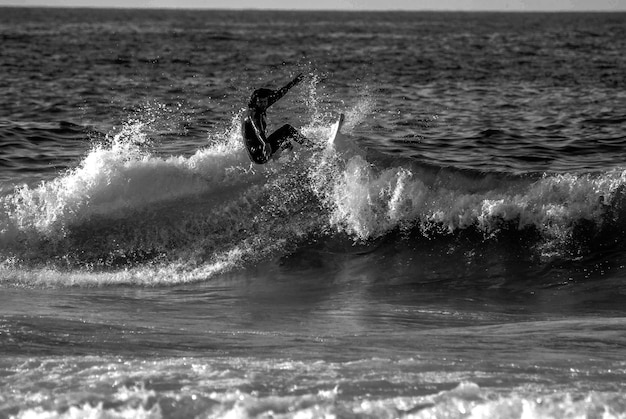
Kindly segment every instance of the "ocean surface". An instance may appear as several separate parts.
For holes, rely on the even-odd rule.
[[[0,418],[626,418],[626,14],[263,12],[1,8],[0,13]],[[301,72],[306,79],[268,111],[269,130],[290,122],[316,144],[312,149],[297,148],[264,166],[251,164],[240,140],[239,122],[251,92],[258,87],[280,87]],[[347,119],[337,144],[328,144],[331,125],[342,112]]]

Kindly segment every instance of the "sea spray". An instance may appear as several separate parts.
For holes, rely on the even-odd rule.
[[[328,142],[333,118],[318,113],[302,128],[314,145],[313,149],[298,147],[266,165],[251,165],[240,141],[238,112],[223,132],[212,133],[210,143],[191,155],[156,156],[145,146],[150,143],[145,121],[132,120],[107,142],[95,146],[76,168],[35,187],[24,186],[4,198],[0,236],[5,281],[42,281],[72,283],[74,275],[89,283],[131,283],[152,284],[200,281],[219,273],[286,256],[313,239],[343,236],[364,244],[398,231],[419,232],[413,240],[442,235],[454,236],[474,228],[486,239],[498,236],[501,228],[536,231],[541,240],[537,247],[542,253],[557,252],[563,243],[571,243],[578,224],[589,223],[598,231],[607,219],[607,210],[620,214],[620,200],[613,199],[626,182],[624,172],[616,170],[598,174],[545,175],[537,178],[503,176],[425,167],[410,159],[383,159],[360,150],[354,127],[373,110],[371,98],[366,92],[349,108],[343,110],[348,116],[342,131],[343,141],[352,144],[352,150],[338,152]],[[77,274],[50,274],[61,268]]]
[[[4,280],[12,282],[55,282],[55,278],[64,283],[74,284],[73,278],[82,277],[85,283],[135,283],[150,284],[197,281],[238,266],[285,254],[287,246],[318,230],[323,222],[307,184],[306,173],[315,150],[287,154],[271,164],[253,167],[240,144],[235,119],[229,128],[217,141],[189,156],[156,157],[142,148],[144,134],[141,123],[126,125],[121,132],[105,145],[97,145],[76,168],[49,182],[43,182],[35,188],[24,187],[4,200],[2,250],[4,257],[14,262],[4,264]],[[71,273],[54,274],[55,267]],[[324,130],[318,125],[316,135]]]
[[[358,156],[349,159],[338,173],[332,189],[326,197],[332,208],[331,222],[337,230],[346,232],[359,240],[375,239],[397,229],[409,229],[416,226],[427,236],[434,227],[438,231],[445,231],[449,234],[472,227],[480,230],[486,235],[496,234],[502,226],[513,223],[517,229],[535,229],[547,240],[565,240],[570,238],[575,227],[582,222],[592,222],[599,228],[605,220],[604,215],[613,198],[624,186],[624,172],[616,170],[597,175],[546,175],[533,181],[522,178],[518,180],[507,178],[508,184],[503,189],[498,181],[483,182],[478,175],[473,178],[476,185],[463,189],[468,182],[467,175],[462,172],[443,171],[431,178],[420,176],[420,168],[409,161],[387,167],[377,167]]]

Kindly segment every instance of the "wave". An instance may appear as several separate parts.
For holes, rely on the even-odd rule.
[[[4,256],[1,268],[5,281],[47,284],[54,283],[147,283],[178,282],[195,281],[282,250],[289,239],[316,230],[318,222],[311,196],[306,187],[306,162],[319,152],[286,155],[272,165],[252,166],[238,139],[236,116],[230,129],[212,144],[189,157],[180,156],[158,157],[147,151],[144,125],[139,122],[127,125],[107,144],[101,144],[92,149],[75,169],[34,187],[22,186],[2,198],[0,216],[0,253]],[[307,127],[307,136],[327,137],[330,127],[316,122]]]
[[[95,146],[76,168],[35,187],[23,186],[1,198],[0,223],[0,269],[5,282],[46,284],[115,283],[163,284],[203,280],[220,273],[260,261],[284,256],[319,239],[327,243],[343,243],[346,252],[354,242],[366,247],[378,239],[399,233],[411,236],[413,240],[457,235],[469,230],[479,233],[476,240],[489,240],[511,230],[536,235],[539,252],[563,256],[564,245],[576,244],[578,231],[597,236],[623,225],[625,170],[613,170],[598,174],[561,174],[536,177],[469,172],[439,167],[428,167],[408,159],[391,158],[372,151],[342,154],[326,146],[325,139],[330,131],[329,117],[317,113],[303,131],[319,143],[313,151],[299,150],[262,167],[251,164],[238,139],[238,114],[229,128],[210,145],[189,156],[158,157],[148,151],[144,126],[138,122],[127,125],[106,144]],[[349,113],[342,143],[355,143],[349,135],[368,105],[365,99]]]
[[[15,417],[159,417],[164,416],[187,417],[191,411],[196,416],[254,418],[276,416],[283,418],[302,417],[365,417],[528,418],[571,417],[573,411],[584,417],[620,418],[624,413],[623,393],[618,383],[605,381],[623,371],[623,365],[616,362],[613,369],[567,368],[551,367],[549,377],[542,376],[542,366],[527,367],[522,373],[518,362],[512,362],[493,371],[456,371],[464,364],[458,361],[442,370],[422,359],[399,359],[372,358],[348,362],[305,362],[288,359],[212,358],[160,358],[147,361],[134,358],[88,357],[66,356],[40,359],[8,359],[16,365],[9,368],[13,397],[1,400],[3,411],[16,412]],[[48,402],[51,386],[61,396],[56,403]],[[297,392],[275,385],[276,381],[299,387]],[[466,379],[480,374],[480,385]],[[555,376],[564,378],[552,385]],[[55,377],[42,382],[42,377]],[[524,385],[514,386],[519,379]]]
[[[601,224],[610,208],[620,200],[626,178],[626,170],[613,170],[599,175],[585,174],[566,174],[544,175],[540,178],[516,177],[475,174],[445,169],[432,170],[409,164],[380,169],[359,158],[348,160],[339,182],[334,185],[333,198],[334,207],[333,222],[339,228],[361,239],[379,236],[397,228],[404,229],[418,227],[425,235],[432,231],[452,233],[459,230],[474,227],[488,235],[498,232],[504,224],[513,223],[517,229],[535,228],[548,237],[571,232],[576,223],[589,221]]]

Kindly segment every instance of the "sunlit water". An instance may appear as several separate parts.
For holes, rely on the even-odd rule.
[[[311,417],[432,418],[625,417],[626,333],[624,157],[626,110],[625,14],[316,13],[2,9],[0,84],[0,417]],[[270,129],[289,121],[317,144],[313,150],[298,149],[265,166],[252,166],[240,141],[237,121],[252,89],[266,85],[280,86],[300,71],[307,79],[269,111]],[[341,112],[347,121],[335,146],[326,144],[331,125]]]

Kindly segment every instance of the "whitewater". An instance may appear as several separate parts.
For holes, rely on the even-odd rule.
[[[136,283],[146,285],[172,284],[209,279],[212,275],[278,254],[285,255],[296,247],[324,235],[328,241],[343,233],[356,244],[371,242],[395,232],[418,232],[425,237],[455,234],[471,229],[494,241],[503,228],[536,234],[541,257],[576,240],[576,229],[592,228],[597,235],[619,223],[626,171],[612,170],[599,174],[554,174],[534,178],[496,175],[426,167],[410,161],[387,160],[379,154],[366,161],[364,150],[339,153],[325,141],[331,126],[314,120],[303,131],[320,143],[314,152],[290,153],[273,164],[259,166],[251,164],[240,144],[237,114],[230,128],[210,146],[188,157],[178,156],[158,157],[145,150],[144,122],[131,122],[105,144],[96,145],[74,169],[33,187],[23,186],[3,198],[1,242],[4,255],[4,282],[47,283],[76,284]],[[343,139],[354,148],[354,139]],[[354,109],[368,108],[360,102]],[[348,121],[346,128],[357,123]]]
[[[0,15],[0,325],[0,417],[15,418],[625,418],[626,273],[626,165],[625,14],[509,13],[382,13],[1,8]],[[242,110],[255,88],[280,86],[301,72],[307,78],[268,111],[269,131],[289,122],[315,144],[311,149],[297,147],[264,166],[251,163],[239,137]],[[347,119],[335,144],[328,144],[331,126],[343,112]]]

